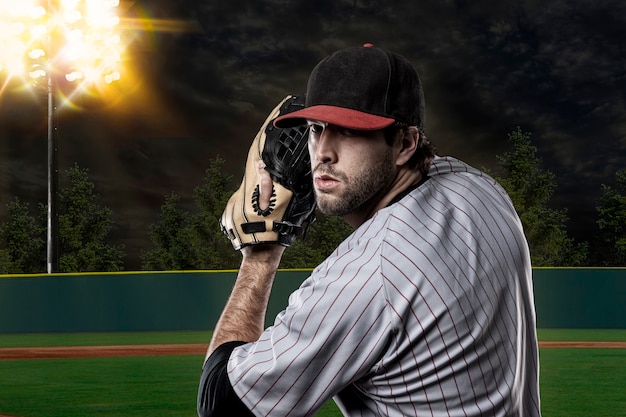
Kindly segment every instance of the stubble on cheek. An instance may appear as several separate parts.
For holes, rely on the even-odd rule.
[[[394,173],[390,168],[389,162],[383,158],[376,163],[351,176],[345,175],[337,175],[341,177],[341,187],[337,190],[327,193],[316,189],[315,191],[318,207],[321,212],[327,215],[343,216],[363,209],[380,195],[392,181]]]

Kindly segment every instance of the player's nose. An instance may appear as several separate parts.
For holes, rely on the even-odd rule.
[[[336,138],[333,138],[333,134],[331,129],[324,129],[317,137],[314,143],[314,151],[312,155],[317,162],[324,163],[333,163],[337,161],[337,154],[335,145],[336,143]]]

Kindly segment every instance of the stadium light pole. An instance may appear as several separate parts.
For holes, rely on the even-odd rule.
[[[58,182],[58,147],[56,110],[56,85],[54,75],[48,72],[47,79],[47,171],[47,204],[47,260],[46,264],[48,273],[59,272],[60,257],[59,248]],[[50,35],[48,44],[51,49],[54,43],[52,34]]]
[[[93,86],[103,83],[110,84],[120,79],[118,68],[121,58],[120,36],[115,29],[120,22],[115,10],[119,5],[119,0],[47,0],[44,6],[43,0],[0,0],[0,71],[8,73],[8,79],[19,76],[26,72],[35,83],[44,79],[47,89],[47,175],[48,179],[47,208],[47,273],[59,272],[60,253],[59,248],[58,171],[58,134],[57,111],[58,102],[71,100],[71,96],[85,90],[96,91]],[[69,83],[76,83],[71,89],[71,94],[59,98],[59,82],[64,78]]]

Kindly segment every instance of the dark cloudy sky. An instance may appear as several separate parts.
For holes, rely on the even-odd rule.
[[[165,196],[175,191],[189,202],[194,188],[201,183],[208,160],[218,155],[226,159],[232,174],[239,178],[250,141],[269,110],[288,93],[305,91],[307,75],[316,62],[335,50],[368,42],[403,54],[416,66],[424,83],[427,106],[426,132],[443,155],[454,155],[478,167],[496,168],[496,157],[507,150],[507,134],[518,127],[530,133],[546,168],[556,173],[558,187],[552,203],[569,211],[571,234],[579,241],[591,239],[600,184],[614,184],[616,170],[626,167],[626,2],[619,0],[490,0],[369,1],[365,0],[178,0],[143,0],[123,2],[125,39],[130,41],[125,62],[134,69],[123,75],[117,95],[103,103],[81,102],[88,110],[61,109],[59,116],[59,159],[62,172],[76,163],[87,169],[105,203],[113,209],[116,223],[115,236],[127,247],[126,269],[139,269],[138,253],[149,244],[146,227],[156,220]],[[0,98],[0,218],[6,215],[5,203],[14,197],[33,202],[46,202],[46,144],[45,103],[42,97],[15,91],[5,91]]]

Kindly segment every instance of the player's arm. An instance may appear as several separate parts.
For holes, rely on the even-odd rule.
[[[242,247],[243,260],[233,290],[216,326],[206,355],[199,387],[197,408],[199,417],[216,417],[230,415],[247,416],[252,414],[235,394],[227,374],[227,365],[230,355],[236,346],[258,340],[264,328],[264,320],[273,282],[284,248],[276,243]],[[264,190],[261,186],[261,204],[264,204]]]
[[[315,216],[315,199],[313,190],[310,160],[307,143],[309,127],[277,128],[272,123],[279,116],[304,107],[304,96],[289,95],[279,103],[268,116],[254,139],[249,151],[242,185],[229,199],[220,221],[223,231],[230,239],[235,249],[241,251],[243,258],[234,287],[215,329],[205,360],[223,343],[234,341],[252,342],[258,340],[264,329],[265,315],[275,275],[284,251],[304,229],[302,224],[312,222]]]
[[[257,134],[249,150],[242,186],[230,197],[220,221],[221,229],[232,242],[234,249],[241,251],[243,258],[234,287],[216,326],[206,354],[198,394],[198,412],[199,416],[242,415],[251,415],[235,393],[228,376],[227,367],[230,356],[235,347],[244,343],[257,341],[264,330],[266,310],[274,280],[283,252],[303,230],[303,224],[314,220],[315,202],[312,184],[310,161],[307,147],[308,127],[301,127],[281,129],[273,126],[273,120],[280,115],[301,108],[304,104],[304,96],[288,96],[274,108]]]
[[[264,329],[265,315],[275,276],[285,247],[278,244],[267,243],[263,244],[245,246],[240,249],[243,257],[234,287],[223,311],[217,323],[204,361],[222,344],[235,341],[242,342],[252,342],[258,340]],[[272,193],[272,181],[263,162],[259,161],[257,165],[257,171],[259,186],[259,206],[263,209],[269,206]]]
[[[243,258],[234,287],[215,329],[206,355],[198,391],[197,411],[200,417],[216,417],[229,415],[248,416],[253,415],[245,406],[234,392],[227,373],[227,362],[234,348],[247,342],[257,341],[264,329],[264,320],[274,278],[285,247],[277,244],[263,244],[243,247],[241,251]],[[268,206],[271,193],[271,180],[263,165],[259,163],[260,191],[259,203],[262,208]]]
[[[247,246],[241,249],[243,258],[234,287],[214,331],[212,339],[207,352],[207,357],[219,346],[227,342],[236,341],[248,342],[257,341],[264,329],[265,315],[275,275],[283,252],[286,247],[276,244],[265,244],[261,245]]]

